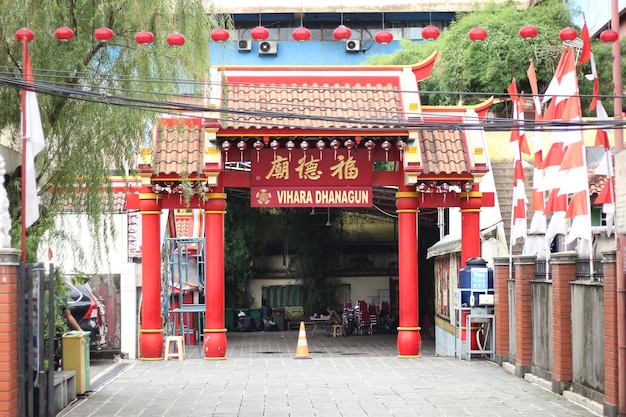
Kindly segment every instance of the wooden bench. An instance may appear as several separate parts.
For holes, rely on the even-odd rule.
[[[76,389],[76,371],[56,371],[54,374],[54,393],[56,413],[62,410],[77,398]]]

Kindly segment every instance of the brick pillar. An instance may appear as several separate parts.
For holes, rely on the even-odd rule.
[[[532,326],[531,317],[532,313],[531,306],[531,282],[535,277],[535,271],[536,255],[520,255],[513,257],[515,282],[515,314],[516,336],[515,374],[520,377],[524,377],[525,374],[530,372],[532,361]]]
[[[0,416],[14,417],[18,415],[19,398],[18,373],[18,336],[17,332],[18,310],[18,293],[17,289],[18,281],[19,251],[11,249],[0,249]]]
[[[602,262],[603,266],[604,288],[603,292],[604,304],[604,410],[603,415],[607,417],[616,417],[619,413],[619,385],[618,352],[618,339],[617,335],[618,327],[617,317],[616,264],[616,250],[604,252]]]
[[[510,347],[509,344],[509,311],[508,286],[510,257],[494,257],[493,261],[494,265],[494,313],[496,318],[495,335],[495,360],[500,366],[504,362],[510,361],[509,356]]]
[[[552,312],[553,316],[552,323],[553,328],[552,349],[553,361],[552,384],[552,390],[559,394],[563,393],[564,385],[572,381],[572,342],[571,319],[571,287],[570,282],[576,280],[576,262],[577,256],[574,251],[553,253],[550,262],[552,269]]]

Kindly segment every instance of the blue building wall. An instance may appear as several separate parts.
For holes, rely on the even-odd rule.
[[[368,58],[374,55],[391,54],[400,48],[400,41],[394,41],[386,45],[382,45],[372,41],[362,41],[361,46],[361,52],[346,52],[346,43],[339,41],[307,41],[303,42],[289,41],[278,41],[277,55],[259,55],[258,48],[259,42],[253,40],[251,51],[238,51],[236,40],[222,43],[210,42],[211,65],[248,65],[252,66],[265,65],[357,65],[365,63]]]

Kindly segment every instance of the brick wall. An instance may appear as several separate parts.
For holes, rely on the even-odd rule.
[[[17,287],[18,277],[18,252],[10,249],[0,249],[0,415],[10,417],[18,416],[18,383],[17,379],[18,361],[17,313],[18,291]]]

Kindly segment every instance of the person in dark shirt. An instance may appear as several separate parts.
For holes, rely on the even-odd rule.
[[[60,310],[65,321],[70,328],[70,330],[82,331],[82,329],[76,320],[67,306],[65,302],[61,302],[59,305]]]
[[[331,320],[334,324],[341,324],[341,319],[337,312],[333,309],[331,307],[327,307],[327,315],[322,315],[322,318]]]

